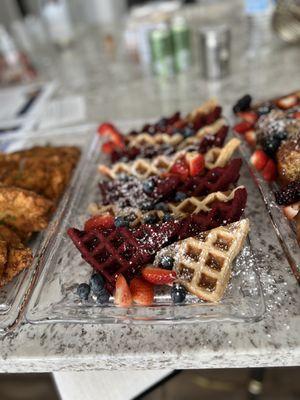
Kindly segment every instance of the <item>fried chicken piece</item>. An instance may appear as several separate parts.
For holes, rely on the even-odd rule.
[[[0,154],[0,184],[7,186],[16,186],[24,189],[31,190],[56,202],[64,192],[65,188],[70,180],[74,169],[78,161],[80,154],[80,150],[75,147],[35,147],[31,149],[8,154]]]
[[[13,230],[8,227],[4,225],[0,225],[0,287],[3,286],[9,282],[18,274],[23,270],[27,268],[31,265],[33,257],[31,249],[24,246],[21,240],[18,236]]]
[[[33,192],[18,188],[12,187],[0,187],[0,220],[6,225],[12,227],[23,235],[29,234],[32,232],[38,232],[47,227],[51,210],[53,205],[51,201]]]

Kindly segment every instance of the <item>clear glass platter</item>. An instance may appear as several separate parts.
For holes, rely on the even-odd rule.
[[[42,145],[50,144],[55,146],[64,145],[74,145],[81,148],[81,158],[73,174],[71,181],[59,203],[59,205],[51,220],[49,225],[46,230],[35,235],[29,244],[33,251],[34,259],[31,267],[25,270],[21,273],[8,284],[0,289],[0,336],[14,329],[18,322],[20,321],[36,280],[38,270],[41,264],[40,262],[57,229],[69,203],[82,170],[90,146],[90,142],[94,137],[95,127],[85,125],[81,127],[54,131],[46,133],[41,136],[36,136],[39,132],[23,134],[11,134],[0,137],[0,151],[11,152],[32,147],[36,145]]]
[[[252,176],[258,188],[263,199],[278,238],[292,270],[298,281],[300,282],[300,249],[296,237],[296,230],[295,223],[287,219],[283,213],[282,208],[276,204],[274,193],[280,187],[275,183],[267,183],[262,176],[250,163],[251,153],[249,146],[243,139],[240,146],[240,150],[244,158],[247,162]],[[241,135],[235,134],[235,136],[241,139]]]
[[[172,302],[170,296],[170,288],[166,287],[156,292],[154,304],[150,307],[134,306],[127,308],[115,307],[112,298],[107,306],[97,305],[93,299],[82,303],[76,294],[76,288],[79,283],[88,281],[92,271],[91,267],[82,259],[80,254],[66,233],[67,227],[82,227],[89,215],[87,210],[90,203],[101,200],[98,185],[100,177],[97,172],[97,164],[104,161],[104,157],[100,152],[100,140],[96,139],[93,144],[76,189],[76,192],[61,220],[60,224],[52,238],[52,242],[38,260],[41,273],[37,284],[31,297],[26,313],[26,320],[33,324],[61,322],[66,323],[91,323],[95,324],[114,323],[150,324],[167,323],[182,323],[213,320],[248,321],[256,321],[262,318],[265,308],[261,286],[256,270],[257,261],[251,243],[251,235],[242,252],[234,264],[231,282],[222,301],[218,304],[201,302],[195,296],[188,296],[184,304],[175,306]],[[246,180],[252,181],[245,165],[239,184],[243,184],[243,176],[248,176]],[[117,125],[126,131],[135,125],[129,124]],[[255,198],[259,194],[251,189],[249,196]]]

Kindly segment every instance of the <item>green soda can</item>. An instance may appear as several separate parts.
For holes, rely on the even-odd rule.
[[[154,73],[161,76],[169,76],[174,74],[174,64],[173,51],[171,30],[169,29],[168,25],[164,24],[159,24],[155,29],[151,31],[150,36],[150,43],[152,62]]]
[[[190,66],[192,61],[191,46],[191,37],[190,30],[185,19],[185,18],[178,16],[173,19],[171,29],[174,52],[175,63],[176,71],[180,72],[187,70]]]

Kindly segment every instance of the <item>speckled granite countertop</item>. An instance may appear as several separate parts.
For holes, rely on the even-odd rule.
[[[208,322],[199,324],[134,326],[110,325],[75,325],[71,324],[31,325],[24,323],[13,333],[0,340],[0,371],[13,372],[113,369],[164,369],[248,367],[269,366],[291,366],[300,364],[300,290],[285,258],[261,199],[257,198],[248,204],[255,247],[259,249],[257,256],[260,261],[259,273],[266,303],[266,311],[262,321],[254,323]],[[97,70],[95,60],[91,62],[84,52],[95,52],[96,40],[95,36],[87,47],[73,49],[61,56],[64,74],[62,78],[61,94],[79,92],[86,95],[90,120],[113,119],[131,119],[155,117],[178,109],[189,110],[211,95],[218,96],[229,116],[230,105],[241,95],[249,91],[259,97],[270,96],[294,90],[299,82],[300,48],[275,47],[272,52],[250,60],[245,56],[236,58],[233,75],[220,83],[208,83],[199,79],[196,69],[187,76],[161,82],[151,77],[143,78],[142,73],[134,68],[121,69],[116,65],[104,74],[102,70]],[[90,72],[90,79],[78,80],[72,68],[76,59],[77,77],[86,77]],[[66,79],[68,64],[70,76]],[[81,57],[76,57],[79,49]]]

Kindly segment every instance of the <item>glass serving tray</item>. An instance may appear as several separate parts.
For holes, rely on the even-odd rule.
[[[0,336],[14,329],[14,328],[22,316],[34,285],[40,263],[38,262],[45,252],[47,246],[51,241],[53,236],[68,205],[76,183],[78,181],[88,150],[90,147],[89,143],[94,137],[95,128],[90,126],[84,126],[76,128],[68,129],[51,132],[38,137],[38,131],[34,134],[29,133],[25,135],[15,134],[11,134],[0,137],[0,151],[11,152],[23,149],[29,148],[35,145],[44,145],[49,144],[58,146],[71,144],[81,148],[81,157],[79,163],[74,171],[72,179],[59,203],[58,207],[51,220],[49,225],[46,230],[35,235],[34,237],[28,244],[33,250],[34,259],[31,267],[25,270],[16,277],[11,282],[0,289]]]
[[[97,165],[105,160],[99,151],[100,143],[96,138],[78,184],[76,193],[71,202],[54,236],[51,244],[41,256],[38,261],[41,266],[41,276],[30,300],[25,319],[31,323],[52,323],[57,322],[102,324],[107,323],[135,323],[139,324],[156,323],[181,323],[212,320],[255,321],[261,319],[265,310],[263,295],[259,279],[255,271],[256,260],[251,245],[251,235],[242,252],[233,266],[232,278],[223,300],[217,304],[200,302],[195,296],[188,296],[184,304],[175,306],[170,299],[170,287],[162,288],[156,291],[154,304],[150,307],[134,306],[127,308],[115,307],[112,297],[107,306],[98,306],[93,299],[82,303],[76,294],[76,288],[79,283],[88,282],[92,269],[83,259],[66,233],[68,227],[82,227],[89,215],[87,211],[89,203],[101,200],[98,187],[99,176],[97,172]],[[245,167],[243,173],[249,175]],[[250,195],[258,196],[251,191]]]
[[[284,215],[281,207],[276,204],[275,199],[274,192],[279,189],[278,185],[275,183],[267,183],[262,176],[250,163],[251,153],[249,146],[241,137],[242,136],[235,133],[235,136],[241,140],[240,150],[249,167],[252,176],[261,194],[278,238],[291,268],[297,280],[300,282],[300,249],[296,237],[296,230],[295,223],[287,219]]]

